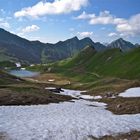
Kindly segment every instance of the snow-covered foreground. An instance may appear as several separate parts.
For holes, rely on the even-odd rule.
[[[6,132],[10,138],[10,140],[67,140],[86,140],[89,136],[93,136],[98,137],[106,135],[111,135],[119,133],[123,133],[128,132],[132,130],[136,130],[140,131],[140,114],[130,115],[115,115],[105,109],[106,104],[97,102],[92,102],[81,99],[77,100],[73,100],[70,102],[65,102],[57,104],[42,105],[28,106],[0,106],[0,132]]]
[[[95,103],[91,104],[90,102],[80,100],[75,102],[66,102],[58,104],[43,105],[33,106],[15,106],[0,107],[0,132],[7,132],[10,138],[14,140],[33,140],[31,139],[40,140],[81,140],[88,137],[88,135],[92,135],[97,137],[102,136],[108,134],[113,134],[121,132],[127,132],[135,129],[140,130],[140,114],[134,115],[122,115],[120,116],[114,115],[110,112],[104,109],[103,104]],[[94,106],[88,106],[92,104]]]
[[[122,93],[119,94],[119,96],[124,97],[140,97],[140,87],[135,87],[137,88],[131,88]]]

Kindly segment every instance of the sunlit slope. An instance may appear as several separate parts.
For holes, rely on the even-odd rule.
[[[94,47],[89,46],[84,49],[77,55],[71,59],[59,62],[60,63],[55,64],[54,70],[55,68],[58,69],[60,73],[61,72],[66,74],[68,72],[80,72],[84,74],[91,73],[95,73],[100,76],[102,77],[107,76],[122,78],[135,79],[140,79],[140,48],[136,48],[131,50],[128,52],[123,52],[119,49],[113,48],[115,49],[111,49],[101,52],[96,52],[94,48]]]

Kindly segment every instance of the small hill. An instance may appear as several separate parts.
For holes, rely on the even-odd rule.
[[[76,55],[71,59],[67,60],[70,61],[65,65],[67,68],[76,67],[77,67],[77,66],[81,69],[84,64],[87,63],[88,63],[88,62],[94,54],[96,54],[97,51],[96,51],[94,47],[90,45],[91,46],[87,45],[84,49],[80,50],[82,51]]]

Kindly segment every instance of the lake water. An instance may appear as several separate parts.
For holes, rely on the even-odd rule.
[[[39,72],[33,72],[28,70],[24,70],[20,69],[21,70],[11,70],[9,73],[12,75],[18,76],[19,77],[23,77],[21,78],[26,77],[33,77],[39,75]]]

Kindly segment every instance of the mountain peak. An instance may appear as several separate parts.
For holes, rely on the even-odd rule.
[[[118,48],[122,50],[122,51],[126,51],[130,50],[130,49],[135,47],[131,42],[127,41],[122,38],[120,38],[112,42],[107,46],[110,48]]]
[[[110,43],[110,44],[116,42],[128,42],[122,38],[119,38],[115,40]]]
[[[116,40],[122,41],[126,41],[122,38],[120,38]]]
[[[91,38],[90,37],[86,37],[80,40],[82,40],[90,41],[91,42],[92,41],[93,42]]]
[[[79,40],[77,36],[75,36],[72,38],[71,39],[75,40]]]

